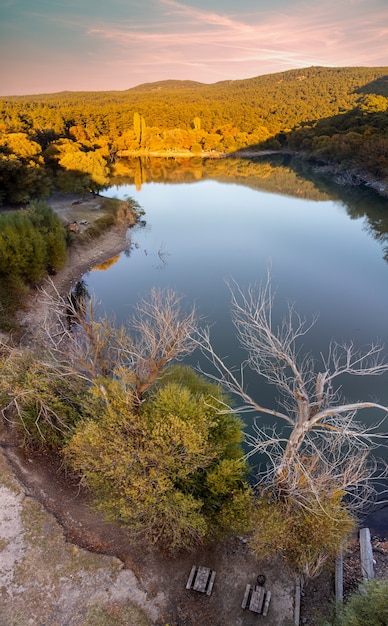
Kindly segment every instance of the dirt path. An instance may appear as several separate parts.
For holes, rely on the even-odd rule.
[[[41,489],[41,497],[45,491],[44,481],[32,470],[28,482],[36,482],[33,489],[26,484],[18,483],[0,451],[0,469],[1,473],[0,500],[0,626],[96,626],[113,622],[101,621],[111,615],[118,618],[113,624],[130,624],[134,626],[148,626],[157,622],[159,611],[157,599],[148,597],[133,571],[125,566],[118,557],[98,554],[82,548],[65,536],[63,528],[52,514],[40,503],[34,490]],[[62,506],[66,507],[68,503],[64,493],[58,493],[58,497],[63,497]],[[73,520],[76,525],[82,522]]]

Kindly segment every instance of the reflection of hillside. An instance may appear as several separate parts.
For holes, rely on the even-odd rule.
[[[167,183],[193,183],[201,179],[210,179],[247,186],[253,189],[295,197],[319,201],[334,199],[342,202],[351,219],[365,218],[369,234],[382,244],[385,250],[384,258],[388,261],[388,223],[387,200],[368,188],[361,186],[354,187],[335,184],[332,175],[326,174],[319,168],[313,167],[309,162],[279,154],[268,158],[259,157],[248,159],[228,158],[222,159],[178,158],[134,157],[120,160],[116,165],[116,176],[113,184],[136,184],[137,188],[146,182]]]
[[[288,166],[282,163],[288,158],[282,155],[278,155],[269,160],[260,158],[250,160],[233,158],[217,159],[181,158],[133,157],[120,160],[116,165],[114,184],[135,184],[138,189],[145,182],[191,183],[203,179],[213,179],[228,183],[237,183],[254,189],[306,199],[315,200],[327,200],[329,197],[326,192],[317,188],[313,181],[307,179]]]
[[[98,271],[104,271],[108,269],[118,262],[119,259],[121,255],[121,253],[105,261],[94,266],[93,266],[91,271],[97,270]]]
[[[322,193],[329,195],[331,199],[336,199],[342,202],[350,218],[355,219],[364,218],[366,222],[366,229],[371,236],[382,244],[384,252],[384,259],[388,262],[388,222],[387,199],[381,196],[371,189],[361,185],[357,186],[334,184],[332,174],[325,174],[323,169],[313,167],[308,162],[297,159],[289,159],[289,165],[299,176],[303,176],[307,178],[317,186]]]

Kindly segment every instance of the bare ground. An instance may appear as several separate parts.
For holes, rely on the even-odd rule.
[[[92,507],[89,496],[66,474],[56,458],[23,452],[16,446],[12,431],[3,430],[0,434],[0,469],[2,477],[0,483],[0,626],[108,626],[112,625],[143,626],[151,624],[177,626],[252,626],[258,622],[274,626],[288,626],[294,623],[295,578],[283,562],[275,559],[270,562],[258,561],[250,549],[245,538],[234,537],[212,546],[204,546],[194,554],[168,558],[131,537],[127,529],[106,522]],[[53,285],[45,287],[67,293],[87,270],[123,250],[129,243],[125,228],[110,231],[89,246],[75,242],[65,269],[53,277]],[[333,577],[330,571],[306,587],[302,600],[302,623],[314,624],[316,610],[322,610],[333,597]],[[57,195],[49,202],[67,222],[89,220],[99,213],[100,198],[92,197],[75,204],[81,198]],[[259,572],[266,575],[266,586],[273,594],[267,619],[240,608],[246,583],[254,583]],[[27,307],[20,315],[20,323],[25,327],[25,343],[43,340],[41,335],[42,321],[47,313],[40,291],[36,291],[31,297]],[[211,597],[184,588],[192,564],[205,564],[218,572]],[[360,577],[355,547],[344,575],[349,590]],[[381,542],[376,548],[376,557],[382,562],[381,575],[387,575],[388,552],[387,545]]]
[[[4,615],[8,617],[0,625],[44,624],[48,626],[86,625],[89,612],[96,606],[105,606],[123,610],[136,606],[147,616],[150,624],[185,626],[252,626],[257,623],[257,615],[240,609],[246,583],[254,583],[259,572],[267,576],[266,585],[273,595],[268,618],[260,618],[260,623],[287,626],[292,623],[294,594],[294,577],[281,562],[258,562],[244,538],[230,538],[216,545],[203,547],[193,554],[169,558],[134,539],[127,529],[107,522],[92,508],[88,495],[69,477],[65,476],[55,458],[26,453],[11,445],[3,448],[14,475],[2,460],[1,510],[7,521],[0,535],[2,554],[0,561],[0,584]],[[184,588],[192,564],[204,564],[218,572],[211,597]],[[14,609],[16,599],[18,608],[18,620],[8,621]],[[3,433],[3,443],[9,443],[8,433]],[[134,626],[144,622],[130,621]]]

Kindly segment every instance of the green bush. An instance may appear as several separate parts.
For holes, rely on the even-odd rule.
[[[42,202],[34,202],[26,209],[22,210],[5,212],[0,214],[0,320],[1,328],[8,330],[15,326],[13,318],[16,310],[20,307],[23,297],[28,290],[29,286],[37,283],[49,273],[60,269],[66,264],[67,250],[67,241],[66,232],[59,217],[48,205]]]
[[[66,235],[65,230],[60,219],[48,205],[42,202],[37,202],[32,204],[25,210],[7,212],[0,214],[0,277],[19,277],[26,283],[35,283],[42,279],[48,271],[61,269],[65,265],[66,259]]]
[[[48,448],[56,450],[60,450],[71,435],[76,423],[91,408],[91,401],[84,383],[78,378],[67,375],[61,377],[59,364],[50,366],[50,360],[44,355],[38,355],[32,352],[20,351],[0,345],[0,408],[6,407],[5,412],[7,418],[10,422],[14,423],[23,437],[25,445],[36,448]]]
[[[342,612],[332,621],[325,621],[323,626],[388,626],[388,579],[372,580],[362,585],[359,592],[355,593],[349,598],[344,607]]]
[[[300,574],[307,578],[313,578],[319,574],[326,563],[333,560],[354,529],[354,521],[343,503],[343,493],[337,490],[330,494],[322,496],[319,503],[312,497],[309,503],[305,502],[305,506],[300,506],[288,499],[281,500],[264,493],[256,500],[253,518],[254,529],[251,539],[251,546],[258,556],[270,558],[272,554],[277,553],[292,567]]]
[[[65,450],[66,457],[71,466],[82,475],[85,482],[94,492],[99,507],[110,517],[120,521],[169,552],[191,548],[222,533],[247,529],[252,494],[245,481],[246,468],[240,448],[240,458],[236,458],[236,447],[241,439],[241,423],[235,417],[224,433],[221,424],[227,424],[225,417],[218,412],[223,394],[216,385],[210,385],[185,370],[182,377],[190,381],[191,387],[172,381],[179,378],[179,371],[173,369],[142,404],[139,411],[134,411],[132,392],[118,379],[99,379],[91,390],[94,397],[104,402],[104,409],[79,423]],[[207,390],[202,394],[199,389]]]

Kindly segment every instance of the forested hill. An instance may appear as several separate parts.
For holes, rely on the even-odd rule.
[[[4,186],[3,199],[22,201],[9,191],[9,174],[13,189],[22,187],[18,175],[21,167],[30,169],[29,193],[42,190],[45,185],[40,172],[59,174],[70,171],[79,172],[84,183],[88,175],[95,188],[103,186],[112,170],[116,157],[135,153],[163,153],[186,152],[195,156],[210,152],[230,153],[253,146],[263,149],[289,148],[320,159],[339,160],[344,167],[363,168],[379,179],[387,179],[388,107],[388,67],[369,68],[363,67],[332,68],[311,67],[235,81],[224,81],[208,85],[188,80],[180,81],[170,80],[143,84],[125,91],[99,92],[66,92],[28,96],[3,97],[0,101],[0,181]]]
[[[226,124],[231,124],[242,132],[250,133],[261,125],[273,133],[293,128],[297,125],[340,113],[353,108],[362,96],[370,93],[388,97],[388,67],[374,68],[335,68],[311,67],[309,68],[266,75],[244,80],[226,81],[208,85],[195,82],[170,80],[144,84],[122,92],[65,92],[54,94],[3,98],[1,117],[9,122],[22,110],[21,130],[25,130],[25,126],[35,126],[38,117],[40,125],[52,118],[55,111],[59,111],[66,122],[86,123],[93,118],[96,130],[107,132],[115,129],[120,132],[132,128],[134,112],[139,112],[144,118],[148,127],[191,129],[194,117],[200,118],[202,128],[208,132]]]

